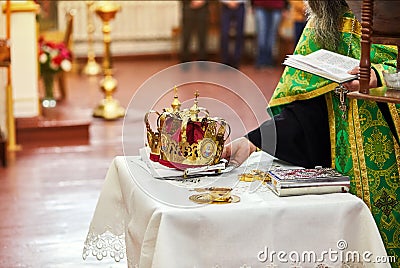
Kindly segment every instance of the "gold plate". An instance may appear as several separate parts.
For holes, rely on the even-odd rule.
[[[189,198],[190,200],[199,204],[221,204],[236,203],[240,201],[240,197],[235,195],[231,195],[231,197],[229,200],[225,201],[212,201],[209,193],[201,193],[203,194],[199,194],[191,195]]]

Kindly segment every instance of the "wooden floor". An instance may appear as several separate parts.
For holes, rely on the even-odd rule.
[[[127,262],[116,264],[111,260],[99,262],[93,256],[84,262],[81,257],[83,245],[108,166],[114,157],[123,154],[122,135],[123,119],[111,121],[91,117],[94,108],[103,96],[99,88],[100,77],[88,77],[77,72],[68,74],[68,98],[59,107],[70,109],[71,113],[77,113],[91,118],[90,138],[87,143],[64,141],[51,146],[38,143],[22,144],[22,150],[9,154],[8,168],[0,167],[0,267],[125,267]],[[130,101],[136,90],[150,77],[162,70],[176,64],[176,59],[134,59],[114,61],[114,76],[118,82],[118,89],[114,96],[124,107],[128,107]],[[260,89],[265,98],[269,99],[282,71],[280,67],[273,69],[256,70],[251,63],[243,66],[241,71],[251,79]],[[134,152],[143,145],[144,141],[131,137],[131,148],[127,151]],[[130,126],[139,129],[143,129],[143,119]],[[223,98],[224,91],[215,90],[213,94]],[[241,106],[238,98],[229,106]],[[233,122],[233,129],[240,126]],[[266,107],[263,102],[259,107]],[[148,92],[150,98],[154,93]],[[237,133],[232,136],[242,135]],[[219,107],[213,107],[214,111]],[[141,119],[144,115],[138,115]]]

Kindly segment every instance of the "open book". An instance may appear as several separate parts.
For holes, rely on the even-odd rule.
[[[350,81],[358,78],[358,75],[353,75],[348,73],[348,71],[352,70],[354,67],[359,66],[359,60],[346,56],[330,51],[322,49],[316,51],[305,56],[297,54],[295,55],[287,55],[286,59],[284,60],[283,65],[289,66],[319,76],[337,83],[342,83]]]

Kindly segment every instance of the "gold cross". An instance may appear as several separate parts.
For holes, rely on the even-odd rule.
[[[305,46],[302,46],[300,49],[301,54],[305,55],[304,54],[306,53],[306,49]]]
[[[365,117],[361,117],[360,119],[360,123],[362,123],[363,124],[366,119]]]
[[[338,84],[340,85],[335,88],[335,92],[338,96],[339,94],[339,102],[340,100],[339,108],[342,112],[342,118],[345,119],[346,119],[347,106],[346,101],[346,95],[348,92],[348,91],[342,84]]]

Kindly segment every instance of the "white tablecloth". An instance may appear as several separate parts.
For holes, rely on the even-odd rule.
[[[361,265],[368,267],[391,267],[386,264],[368,263],[386,255],[380,235],[368,208],[359,198],[345,193],[284,197],[276,197],[265,185],[238,181],[238,174],[243,172],[246,167],[241,167],[221,177],[211,177],[186,181],[166,181],[151,177],[144,167],[142,162],[138,156],[126,157],[118,156],[113,161],[108,171],[94,214],[86,240],[83,253],[84,258],[93,255],[100,259],[109,255],[117,261],[123,259],[126,251],[128,267],[299,267],[292,264],[300,264],[296,260],[307,261],[310,255],[311,262],[301,265],[301,267],[316,267],[321,263],[334,267],[358,267],[358,265],[342,266],[348,260],[354,259],[345,255],[360,256]],[[196,193],[192,188],[207,185],[234,187],[233,193],[241,198],[239,203],[199,205],[189,200],[189,196]],[[259,162],[260,153],[254,153],[249,160],[250,165],[245,169],[252,169],[254,164]]]

